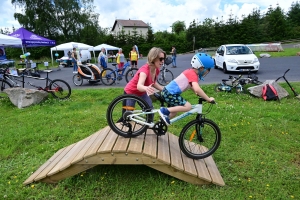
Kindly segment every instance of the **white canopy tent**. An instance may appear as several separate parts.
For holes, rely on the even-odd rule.
[[[105,48],[106,52],[106,55],[108,55],[108,51],[113,50],[118,50],[121,48],[110,45],[106,44],[101,44],[99,45],[98,45],[89,49],[91,51],[101,51],[102,48]]]
[[[16,46],[21,47],[22,45],[22,40],[18,38],[10,36],[4,35],[5,34],[0,34],[0,46]]]
[[[2,34],[0,34],[0,47],[4,47],[8,46],[15,47],[22,47],[22,51],[24,55],[23,45],[22,44],[22,40],[19,38],[14,37]]]
[[[94,47],[83,43],[74,42],[71,42],[67,43],[61,44],[57,46],[51,48],[51,52],[52,65],[53,67],[53,54],[52,52],[55,51],[63,51],[65,52],[72,51],[72,50],[75,46],[80,50],[86,50],[93,51],[94,57],[95,59],[95,54],[93,50],[89,50]]]

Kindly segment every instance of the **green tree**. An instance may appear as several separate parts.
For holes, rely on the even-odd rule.
[[[93,0],[23,0],[12,0],[12,4],[21,8],[24,13],[15,13],[14,16],[23,27],[40,35],[51,38],[57,38],[63,42],[68,41],[74,40],[78,41],[82,41],[82,36],[86,36],[90,38],[93,33],[98,29],[98,22],[99,14],[93,13]]]
[[[274,9],[271,7],[269,7],[268,11],[266,14],[265,20],[266,22],[266,32],[268,33],[269,41],[279,41],[285,39],[287,34],[287,21],[283,11],[279,6],[277,3],[277,7]]]
[[[177,21],[173,23],[172,26],[172,32],[178,34],[181,32],[186,30],[186,26],[184,21]]]

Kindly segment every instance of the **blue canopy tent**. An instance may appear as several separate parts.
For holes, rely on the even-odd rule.
[[[27,30],[22,27],[21,27],[9,35],[13,37],[20,38],[22,41],[22,43],[25,48],[28,47],[33,47],[50,46],[54,46],[56,45],[56,41],[55,40],[51,40],[40,36]]]

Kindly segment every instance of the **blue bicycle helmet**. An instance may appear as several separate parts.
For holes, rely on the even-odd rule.
[[[214,62],[213,58],[205,53],[198,53],[194,55],[191,61],[191,64],[193,68],[198,69],[198,75],[199,79],[204,81],[204,77],[209,73],[210,69],[214,67]],[[200,67],[204,67],[204,70],[201,70],[200,72]]]
[[[209,55],[205,53],[198,53],[194,55],[191,61],[191,64],[193,68],[199,69],[200,67],[204,67],[204,68],[209,70],[214,67],[214,62],[213,58]]]

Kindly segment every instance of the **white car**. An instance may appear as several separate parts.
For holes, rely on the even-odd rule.
[[[215,69],[221,68],[225,74],[229,71],[237,72],[244,71],[250,71],[255,73],[259,70],[260,64],[260,63],[257,57],[247,45],[241,44],[230,44],[226,45],[221,45],[217,50],[214,58],[215,62]]]

